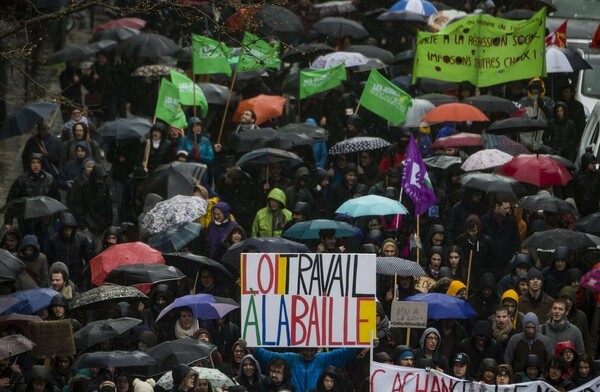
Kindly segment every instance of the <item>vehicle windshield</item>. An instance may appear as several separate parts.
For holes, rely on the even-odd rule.
[[[554,0],[553,3],[558,10],[550,15],[557,18],[578,19],[585,19],[600,20],[600,0]]]
[[[600,99],[600,54],[590,56],[587,60],[589,64],[594,68],[585,70],[583,74],[581,93],[586,96]]]

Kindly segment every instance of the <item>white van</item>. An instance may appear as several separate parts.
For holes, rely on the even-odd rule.
[[[578,168],[582,156],[585,153],[587,148],[590,147],[593,154],[597,157],[600,150],[600,101],[597,101],[593,109],[588,118],[587,122],[581,141],[575,164]]]
[[[580,71],[577,79],[575,99],[579,101],[583,104],[586,113],[586,117],[589,116],[595,105],[600,99],[600,49],[580,48],[578,51],[582,58],[588,62],[593,67],[590,69]]]

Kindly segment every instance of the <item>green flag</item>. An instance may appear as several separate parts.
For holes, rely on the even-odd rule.
[[[193,71],[194,74],[208,74],[223,73],[229,76],[231,75],[231,69],[228,60],[231,56],[231,49],[224,44],[210,38],[194,34],[192,34],[192,49]]]
[[[404,121],[408,110],[413,104],[411,96],[392,83],[382,75],[375,69],[372,69],[360,99],[360,104],[371,111],[387,120],[394,125],[398,125]]]
[[[241,72],[258,70],[266,68],[279,68],[281,60],[278,58],[279,46],[279,41],[275,46],[271,46],[269,43],[250,33],[246,32],[245,31],[236,71]]]
[[[172,83],[178,88],[180,103],[184,105],[195,105],[200,107],[201,117],[205,118],[208,112],[208,103],[202,90],[190,79],[185,75],[171,69],[170,74]]]
[[[534,77],[545,76],[545,25],[546,13],[545,7],[528,20],[515,21],[497,18],[484,14],[466,17],[449,25],[438,33],[430,33],[418,32],[413,71],[413,83],[420,77],[453,82],[469,81],[476,86],[483,87]]]
[[[183,129],[186,129],[187,123],[185,115],[181,107],[178,89],[174,84],[163,78],[161,82],[155,113],[156,118],[160,119],[172,126]]]
[[[300,99],[303,99],[309,96],[332,89],[340,85],[344,81],[346,80],[346,73],[344,64],[342,63],[337,66],[320,70],[301,71],[299,76],[300,90]]]

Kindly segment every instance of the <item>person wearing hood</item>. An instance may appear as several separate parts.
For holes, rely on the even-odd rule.
[[[461,320],[453,319],[441,319],[439,320],[435,320],[428,325],[435,328],[439,331],[441,339],[439,345],[439,353],[448,358],[453,358],[458,351],[458,347],[462,340],[469,336],[464,327]]]
[[[592,152],[587,152],[582,155],[579,169],[577,173],[574,177],[574,183],[575,187],[574,192],[576,205],[581,218],[599,211],[600,195],[598,191],[600,188],[600,174],[597,170],[597,159]]]
[[[484,358],[479,367],[479,372],[476,379],[481,383],[489,385],[495,385],[495,372],[498,365],[497,361],[492,358]]]
[[[440,269],[442,264],[444,253],[444,249],[440,246],[433,246],[428,250],[426,262],[424,268],[426,272],[427,276],[437,281],[440,277]]]
[[[292,226],[297,223],[307,221],[311,219],[311,214],[312,214],[310,205],[307,202],[299,201],[294,204],[292,211],[292,219],[286,223],[283,230],[284,232]]]
[[[102,242],[102,246],[101,250],[103,251],[109,248],[110,246],[118,244],[122,242],[121,237],[121,231],[120,227],[114,226],[109,226],[104,232]]]
[[[235,379],[239,384],[245,386],[248,392],[266,392],[266,377],[261,372],[260,364],[259,363],[252,354],[248,354],[244,356],[240,365],[239,375]]]
[[[11,226],[7,226],[9,227],[4,227],[0,228],[0,248],[6,250],[11,253],[15,253],[18,252],[18,248],[22,237],[20,232],[17,227]]]
[[[560,356],[566,361],[567,365],[567,371],[563,375],[563,379],[571,379],[574,373],[576,368],[578,355],[574,346],[570,341],[565,341],[557,343],[554,355]]]
[[[539,329],[539,323],[538,318],[535,313],[529,312],[524,316],[522,326],[522,332],[513,335],[509,340],[504,353],[504,358],[505,362],[511,364],[516,373],[521,373],[525,371],[525,364],[529,354],[536,354],[541,364],[553,355],[554,347],[550,339],[538,331]]]
[[[261,209],[256,214],[252,226],[252,237],[280,237],[287,222],[292,219],[292,212],[286,208],[286,197],[284,192],[278,188],[274,188],[269,193],[267,197],[267,206]]]
[[[158,337],[159,341],[165,341],[170,332],[170,328],[173,321],[172,319],[172,315],[167,314],[157,322],[156,319],[162,310],[168,306],[173,300],[173,295],[172,291],[166,283],[159,283],[152,288],[149,294],[149,304],[142,312],[141,318],[149,329]]]
[[[577,140],[580,140],[586,125],[586,118],[585,109],[582,103],[575,99],[576,87],[570,83],[563,86],[560,91],[561,95],[560,99],[567,106],[568,118],[574,122],[577,138]]]
[[[27,288],[39,287],[46,288],[50,287],[50,282],[48,264],[46,255],[40,252],[40,246],[37,237],[33,235],[25,235],[17,251],[17,256],[25,265],[25,271],[22,273],[28,275],[23,278],[30,278],[26,280],[33,280],[32,284],[29,284]],[[17,281],[17,289],[21,290],[27,287],[21,287],[20,289],[19,281],[21,281],[21,276]]]
[[[512,366],[508,364],[501,364],[496,368],[495,375],[496,385],[508,385],[514,383],[514,378]]]
[[[196,384],[198,379],[198,373],[185,364],[178,364],[173,368],[172,372],[173,386],[170,392],[195,392],[196,388]]]
[[[309,204],[311,209],[311,213],[310,216],[316,219],[328,218],[331,215],[327,209],[327,204],[326,192],[329,182],[328,174],[326,170],[322,168],[317,168],[310,174],[310,181],[307,187],[300,190],[297,194],[297,198],[298,202],[305,202]]]
[[[544,291],[553,298],[558,298],[559,291],[570,283],[570,278],[567,270],[571,267],[573,258],[570,250],[564,246],[557,246],[554,251],[552,265],[546,267],[542,270],[542,274],[544,282]]]
[[[231,208],[229,204],[223,201],[219,201],[212,207],[212,220],[205,232],[206,240],[208,244],[208,253],[209,257],[214,259],[218,247],[229,233],[234,226],[239,226],[237,222],[232,219]]]
[[[90,138],[88,126],[83,123],[76,123],[72,129],[72,138],[64,142],[61,152],[60,163],[60,167],[64,167],[69,162],[78,158],[76,151],[76,149],[80,142],[88,142],[90,156],[97,162],[101,162],[103,159],[103,153],[98,143],[94,140]]]
[[[545,122],[552,118],[552,115],[554,107],[554,101],[550,97],[546,95],[546,90],[544,82],[541,78],[536,77],[536,78],[531,79],[527,87],[527,96],[522,98],[519,102],[520,105],[525,108],[527,115],[531,118],[541,120]],[[542,137],[542,132],[519,132],[519,141],[532,151],[536,151],[541,147]]]
[[[61,166],[60,174],[58,181],[60,188],[67,191],[73,188],[75,180],[81,175],[84,160],[90,157],[91,153],[89,142],[82,140],[74,143],[74,157]]]
[[[465,255],[470,259],[472,254],[472,263],[471,282],[477,282],[485,272],[490,272],[487,264],[491,257],[492,242],[489,236],[483,234],[481,227],[481,221],[477,215],[473,214],[466,219],[466,227],[464,232],[456,238],[456,245],[460,247]]]
[[[51,265],[49,271],[51,288],[61,294],[65,300],[69,302],[78,295],[78,291],[76,286],[69,278],[69,271],[67,267],[64,263],[60,262],[56,262]]]
[[[566,301],[562,299],[558,299],[553,301],[551,308],[551,317],[546,323],[541,326],[541,332],[550,339],[552,347],[556,347],[559,342],[570,341],[576,349],[578,355],[582,355],[585,354],[585,347],[581,332],[578,328],[567,320],[567,314],[568,310]]]
[[[447,374],[449,370],[448,359],[443,355],[439,351],[441,335],[436,328],[430,327],[425,330],[421,336],[419,343],[420,346],[414,350],[415,363],[419,363],[420,360],[424,358],[433,361],[434,366],[439,370]]]
[[[475,324],[471,333],[471,337],[463,339],[459,346],[458,351],[466,353],[470,357],[471,361],[470,373],[472,378],[476,378],[479,372],[479,367],[483,359],[487,358],[491,358],[495,360],[499,363],[503,362],[501,346],[493,339],[493,330],[491,324],[486,320],[478,320]]]
[[[520,380],[517,380],[517,382],[527,382],[539,380],[542,376],[542,363],[539,358],[537,354],[529,354],[525,360],[524,369]]]
[[[26,373],[27,383],[25,387],[24,392],[59,392],[58,387],[52,384],[52,380],[50,372],[46,367],[39,365],[35,365]]]
[[[595,364],[594,360],[592,356],[587,354],[578,357],[576,364],[575,374],[574,372],[572,379],[576,386],[581,386],[593,380],[599,376],[599,372]]]
[[[37,130],[36,134],[30,137],[27,141],[21,155],[21,160],[24,173],[30,170],[30,158],[32,154],[37,154],[41,157],[42,165],[41,169],[55,177],[58,176],[58,169],[60,166],[60,159],[62,147],[61,140],[50,132],[50,127],[48,121],[44,120],[37,123]]]
[[[548,320],[554,298],[551,297],[543,291],[544,285],[543,276],[542,272],[535,268],[531,268],[527,274],[527,279],[528,291],[519,297],[519,310],[524,313],[531,312],[535,313],[542,324]]]
[[[487,260],[492,272],[497,280],[501,279],[506,267],[513,255],[518,249],[520,242],[520,238],[518,226],[515,218],[512,213],[510,201],[506,196],[499,196],[495,202],[493,209],[481,217],[481,227],[483,234],[487,235],[492,239],[491,258]]]
[[[206,137],[202,135],[203,127],[202,119],[195,117],[191,117],[188,121],[188,129],[185,137],[181,138],[178,146],[178,150],[183,150],[189,152],[189,162],[197,162],[205,164],[210,168],[215,158],[215,149],[214,151],[210,140]],[[218,153],[220,150],[220,145],[216,144],[215,147]]]
[[[497,291],[498,295],[501,295],[507,290],[515,288],[516,281],[518,273],[523,271],[526,273],[529,269],[531,265],[531,259],[529,255],[521,253],[516,253],[513,257],[511,263],[511,267],[510,272],[501,278],[498,283],[497,287]]]
[[[468,301],[473,308],[477,313],[477,319],[481,320],[485,320],[494,314],[496,308],[499,304],[499,298],[496,292],[496,280],[493,273],[487,272],[480,276],[482,277],[480,278],[477,292],[469,297]]]
[[[554,150],[554,153],[571,161],[575,160],[577,152],[577,148],[579,140],[579,136],[574,122],[569,119],[568,106],[566,103],[560,101],[555,104],[553,111],[553,116],[548,123],[548,127],[543,133],[543,142]]]
[[[327,366],[320,375],[317,384],[316,388],[312,389],[311,392],[342,392],[345,390],[340,373],[339,369],[333,366]]]
[[[161,122],[157,122],[150,128],[149,137],[145,142],[150,144],[149,154],[147,160],[147,165],[145,168],[147,173],[151,173],[160,165],[169,163],[169,153],[170,143],[167,139],[167,124]],[[142,155],[142,162],[147,158]]]
[[[232,225],[228,233],[223,239],[217,248],[214,255],[213,259],[219,261],[220,261],[225,252],[234,244],[241,242],[247,239],[246,231],[241,226],[237,225]]]
[[[465,232],[467,221],[473,215],[477,216],[478,218],[487,212],[487,208],[484,206],[483,199],[483,192],[469,188],[464,188],[460,201],[455,204],[451,207],[446,234],[446,241],[451,244],[458,241],[458,237]],[[482,226],[480,222],[478,226]],[[480,228],[480,233],[483,233]]]
[[[522,325],[524,314],[519,309],[519,294],[513,289],[509,289],[504,292],[500,298],[500,304],[506,306],[509,312],[509,317],[512,323],[515,330]]]
[[[590,342],[590,332],[588,318],[584,311],[579,310],[576,304],[576,290],[569,285],[562,288],[557,297],[564,300],[567,305],[567,320],[579,329],[582,335],[582,339],[586,345],[586,352],[591,354],[591,345],[586,343]]]
[[[295,172],[292,185],[288,186],[284,189],[285,194],[288,205],[293,206],[300,200],[300,192],[308,187],[310,182],[310,173],[309,169],[305,166],[300,166]]]
[[[62,391],[64,387],[68,387],[70,382],[73,362],[75,357],[66,355],[58,355],[53,357],[51,362],[50,375],[52,383]]]

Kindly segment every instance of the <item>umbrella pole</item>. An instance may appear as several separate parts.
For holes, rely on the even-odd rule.
[[[394,274],[394,296],[393,300],[398,300],[398,296],[397,289],[398,291],[397,280],[397,274],[398,273]]]
[[[231,84],[225,106],[221,124],[220,127],[217,142],[217,144],[220,144],[225,121],[227,115],[227,111],[229,107],[231,97],[232,93],[234,87],[237,74],[237,66],[236,68],[233,75]]]
[[[467,278],[467,283],[466,287],[467,293],[467,298],[468,298],[470,282],[471,274],[472,263],[473,255],[473,250],[470,250],[469,257],[468,271]]]
[[[193,292],[195,293],[196,291],[197,283],[199,275],[199,269],[196,274],[195,280],[194,281]]]

